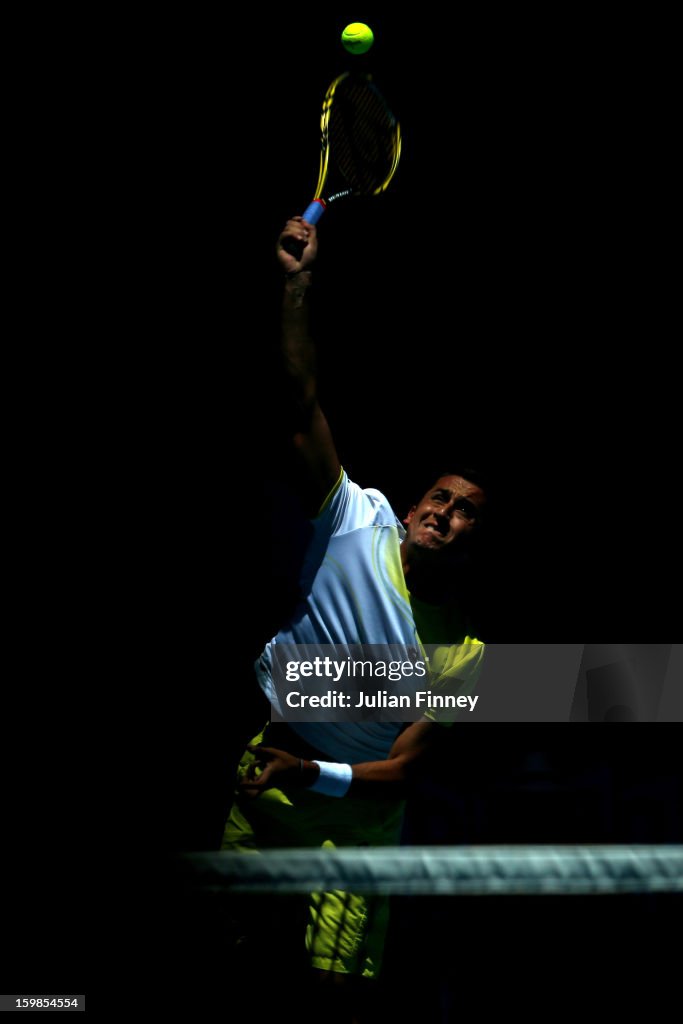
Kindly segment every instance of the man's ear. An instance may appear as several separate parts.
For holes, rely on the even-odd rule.
[[[416,509],[414,504],[410,509],[403,521],[403,524],[407,526],[411,522]]]

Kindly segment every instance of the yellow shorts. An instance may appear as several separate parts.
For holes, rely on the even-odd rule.
[[[255,799],[237,793],[225,828],[221,849],[254,853],[273,848],[380,846],[397,845],[399,841],[404,807],[403,801],[329,797],[304,789],[281,790],[268,789]],[[305,945],[312,966],[322,970],[376,977],[379,971],[388,920],[389,899],[385,896],[366,896],[336,890],[309,894]],[[251,741],[253,745],[278,746],[269,737],[267,728]],[[238,771],[238,780],[244,775],[254,756],[245,750]]]

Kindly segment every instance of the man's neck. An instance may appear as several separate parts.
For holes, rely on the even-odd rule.
[[[453,603],[454,599],[452,580],[449,573],[447,578],[443,571],[443,567],[436,568],[415,557],[410,557],[405,541],[401,545],[401,557],[403,571],[407,587],[411,595],[426,603],[438,606]]]

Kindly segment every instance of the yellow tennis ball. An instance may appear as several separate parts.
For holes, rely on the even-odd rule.
[[[373,44],[374,40],[374,36],[372,31],[368,25],[361,23],[351,23],[345,27],[341,35],[341,40],[344,47],[347,51],[353,54],[362,54],[367,52]]]

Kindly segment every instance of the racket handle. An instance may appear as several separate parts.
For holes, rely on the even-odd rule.
[[[317,223],[325,211],[325,202],[321,199],[314,199],[309,205],[303,214],[303,219],[314,226]]]

